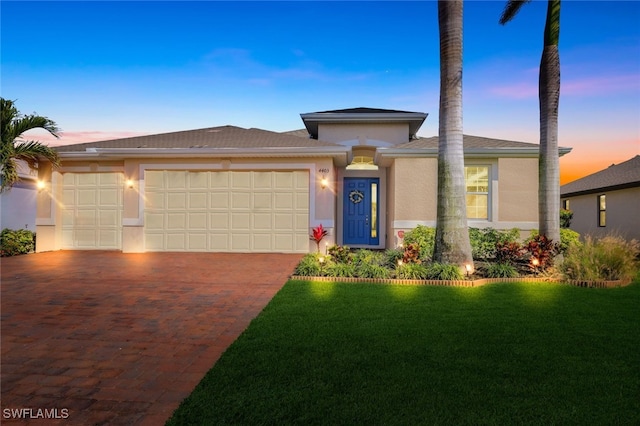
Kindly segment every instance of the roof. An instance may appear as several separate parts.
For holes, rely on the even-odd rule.
[[[415,137],[417,132],[428,116],[426,113],[361,107],[354,108],[324,111],[301,114],[302,119],[308,132],[314,140],[318,138],[318,127],[319,123],[335,124],[336,123],[405,123],[409,125],[409,129],[408,140]]]
[[[607,168],[597,172],[561,186],[560,193],[563,197],[586,194],[608,190],[622,189],[633,187],[640,187],[640,154],[628,160],[617,165],[613,164]]]
[[[463,135],[463,147],[465,155],[471,155],[479,157],[537,157],[539,154],[539,144],[498,139],[469,135]],[[411,141],[388,148],[379,149],[379,155],[383,157],[392,158],[406,156],[420,157],[437,155],[439,140],[438,136],[424,138],[424,136]],[[564,155],[571,151],[571,148],[559,147],[559,156]]]
[[[338,146],[329,142],[324,142],[285,133],[280,133],[254,128],[249,129],[233,126],[222,126],[199,129],[133,137],[54,147],[59,153],[84,151],[99,148],[113,148],[140,149],[147,148],[166,149],[219,148],[268,148],[283,147],[296,148],[330,146]]]

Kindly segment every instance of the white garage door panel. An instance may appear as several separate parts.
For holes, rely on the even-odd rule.
[[[299,171],[287,172],[238,171],[210,172],[168,171],[145,171],[145,249],[149,251],[225,251],[248,252],[308,252],[308,187],[309,183],[308,172]]]
[[[62,181],[62,199],[63,203],[61,224],[62,234],[62,249],[121,249],[122,219],[122,205],[124,178],[122,173],[64,173]]]

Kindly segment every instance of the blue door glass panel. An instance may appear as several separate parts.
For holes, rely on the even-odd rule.
[[[377,245],[379,242],[379,224],[377,210],[372,218],[372,185],[377,194],[379,186],[379,178],[344,178],[343,207],[343,245]],[[372,219],[374,222],[375,229],[372,229]],[[379,203],[376,203],[374,208],[378,209]],[[375,199],[380,199],[377,195]]]

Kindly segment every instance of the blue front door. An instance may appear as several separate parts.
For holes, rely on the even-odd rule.
[[[379,245],[379,178],[344,178],[343,205],[343,245]]]

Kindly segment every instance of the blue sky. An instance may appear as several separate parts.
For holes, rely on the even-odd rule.
[[[299,113],[364,106],[430,113],[419,134],[427,137],[438,133],[439,65],[437,5],[435,1],[389,2],[228,2],[208,1],[186,2],[1,1],[1,96],[16,101],[21,112],[36,112],[54,119],[64,131],[60,144],[225,125],[281,131],[303,128]],[[560,145],[573,147],[573,152],[561,159],[564,182],[640,154],[640,1],[571,1],[562,2],[560,46],[562,77],[559,133]],[[546,2],[538,0],[524,6],[518,16],[504,27],[497,23],[505,1],[466,1],[464,27],[464,132],[470,134],[538,143],[539,132],[537,88]],[[47,143],[51,141],[38,133],[34,135]]]

